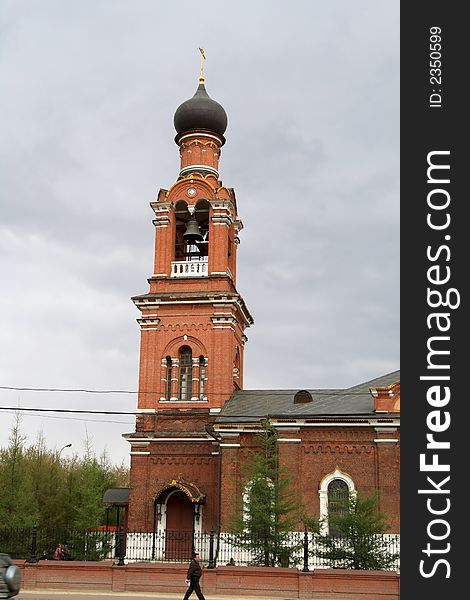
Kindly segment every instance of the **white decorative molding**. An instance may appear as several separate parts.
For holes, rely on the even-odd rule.
[[[219,325],[225,324],[228,325],[236,325],[237,323],[237,319],[231,314],[224,314],[226,315],[215,316],[211,316],[211,319],[212,323]]]
[[[158,404],[195,404],[193,405],[200,404],[206,404],[207,402],[207,396],[202,399],[198,397],[193,397],[189,400],[180,400],[180,399],[175,397],[175,398],[171,397],[173,398],[167,399],[166,398],[158,400]]]
[[[127,439],[129,443],[133,444],[136,442],[145,442],[150,443],[169,442],[209,442],[213,441],[213,437],[208,435],[201,437],[160,437],[156,436],[143,438],[129,438],[124,435],[123,437]]]
[[[230,227],[233,221],[232,220],[229,216],[223,215],[213,215],[211,219],[213,225],[216,226],[225,226],[228,228]]]
[[[237,428],[224,429],[224,425],[219,425],[216,423],[214,427],[217,432],[221,434],[225,438],[230,437],[230,434],[239,435],[239,433],[259,433],[259,428],[248,427],[246,428],[243,427]]]
[[[358,421],[354,419],[346,420],[336,420],[333,418],[324,420],[320,422],[305,422],[308,420],[304,419],[299,419],[295,421],[296,425],[300,425],[303,427],[320,427],[318,428],[326,427],[330,427],[333,425],[336,427],[356,427],[360,428],[369,427],[376,424],[375,423],[371,423],[367,420]],[[275,424],[281,426],[294,425],[292,422],[286,423],[280,421]],[[378,431],[381,431],[380,427],[375,429]],[[399,423],[396,424],[399,426]]]
[[[240,312],[244,320],[245,327],[249,327],[254,321],[244,305],[243,301],[238,298],[234,298],[228,299],[225,297],[219,299],[213,298],[207,299],[203,298],[188,300],[177,299],[173,300],[163,300],[160,298],[157,300],[146,298],[135,298],[133,301],[135,305],[139,310],[150,309],[157,309],[161,306],[166,305],[179,305],[190,304],[194,305],[209,304],[213,304],[214,308],[218,306],[235,306]],[[245,336],[241,337],[244,343],[249,339]]]
[[[157,327],[160,321],[160,317],[159,319],[156,315],[143,315],[142,317],[137,319],[137,321],[141,327],[153,326],[155,328]]]
[[[318,492],[320,497],[320,514],[321,526],[325,534],[329,534],[328,521],[328,487],[331,482],[336,479],[342,480],[347,484],[350,495],[356,495],[356,490],[354,482],[348,474],[336,467],[334,471],[324,476],[320,483],[320,488]]]
[[[195,164],[184,167],[179,173],[179,177],[183,177],[193,171],[203,170],[208,172],[214,175],[218,178],[219,174],[217,170],[207,165]]]
[[[151,202],[150,205],[153,210],[155,214],[156,218],[152,221],[156,228],[167,228],[170,224],[171,221],[169,215],[171,207],[171,202]]]
[[[223,141],[219,136],[203,132],[197,131],[199,132],[195,133],[186,134],[182,136],[178,139],[179,144],[180,143],[184,140],[190,138],[205,138],[212,139],[218,141],[222,145]]]
[[[293,433],[299,433],[300,431],[300,427],[294,426],[279,425],[275,420],[271,420],[272,425],[282,433],[288,433],[286,432]]]

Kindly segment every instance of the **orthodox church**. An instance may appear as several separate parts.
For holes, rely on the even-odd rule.
[[[236,499],[242,497],[247,482],[243,480],[242,468],[247,451],[255,446],[261,421],[267,417],[278,432],[278,464],[287,466],[293,478],[292,491],[311,512],[321,517],[333,509],[333,492],[340,490],[365,494],[378,493],[380,511],[387,514],[391,533],[399,530],[399,438],[400,378],[398,370],[346,389],[247,390],[243,389],[245,332],[253,323],[253,318],[236,286],[238,237],[243,227],[234,189],[221,182],[219,162],[228,120],[224,108],[207,94],[202,68],[196,93],[177,108],[174,118],[180,161],[179,175],[169,189],[161,189],[151,207],[154,213],[155,239],[154,265],[148,292],[132,299],[140,314],[138,321],[141,331],[138,409],[135,431],[124,435],[131,447],[130,489],[119,502],[127,505],[127,531],[193,533],[226,530]]]

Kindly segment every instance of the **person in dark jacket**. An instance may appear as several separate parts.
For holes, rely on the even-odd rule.
[[[189,566],[187,574],[186,583],[189,584],[188,588],[186,592],[183,600],[188,600],[193,592],[194,590],[199,600],[206,600],[200,588],[199,581],[202,574],[202,568],[199,562],[199,554],[195,552]]]

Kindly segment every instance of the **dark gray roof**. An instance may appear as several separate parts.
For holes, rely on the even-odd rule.
[[[108,504],[117,505],[127,505],[129,502],[129,488],[110,488],[105,491],[103,497],[103,502]]]
[[[266,416],[288,418],[359,416],[370,416],[374,414],[374,400],[369,390],[375,387],[386,387],[400,380],[400,370],[388,374],[346,389],[308,389],[312,397],[313,402],[294,404],[294,396],[300,390],[240,390],[234,393],[219,414],[216,423],[232,422],[247,423],[257,421]]]
[[[223,136],[226,129],[228,120],[224,108],[207,94],[204,83],[200,83],[193,97],[182,103],[177,109],[174,116],[174,124],[176,131],[180,134],[188,131],[201,129],[211,131]]]

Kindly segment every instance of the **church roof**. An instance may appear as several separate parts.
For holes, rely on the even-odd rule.
[[[240,390],[235,392],[227,402],[218,416],[216,423],[247,423],[260,420],[266,416],[291,418],[364,416],[368,417],[378,415],[374,411],[374,398],[370,390],[390,386],[400,380],[400,370],[393,372],[363,383],[347,388],[323,389],[308,389],[312,399],[306,402],[304,393],[303,401],[297,402],[293,401],[299,393],[299,389],[283,390]]]
[[[174,116],[174,125],[178,135],[185,132],[193,130],[207,130],[218,134],[223,135],[227,127],[227,115],[223,107],[209,96],[206,90],[204,83],[200,83],[193,97],[182,103],[177,109]]]

